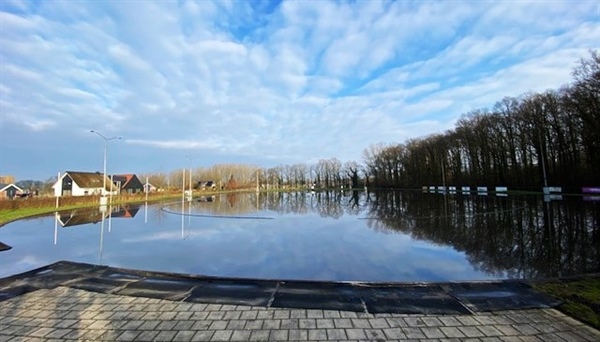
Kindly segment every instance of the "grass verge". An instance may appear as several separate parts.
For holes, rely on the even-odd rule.
[[[535,289],[546,293],[565,302],[557,308],[572,317],[588,324],[600,330],[600,275],[592,275],[574,279],[566,279],[538,282],[532,284]]]

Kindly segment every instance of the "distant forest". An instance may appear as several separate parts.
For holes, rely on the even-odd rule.
[[[395,187],[418,187],[426,185],[471,185],[506,186],[518,188],[542,187],[545,173],[548,186],[569,186],[600,185],[600,57],[597,51],[591,51],[589,59],[582,59],[572,73],[574,81],[556,90],[549,90],[542,93],[527,93],[517,98],[507,97],[496,103],[492,110],[477,110],[464,114],[458,121],[455,128],[444,133],[411,140],[398,144],[372,146],[364,151],[365,171],[375,185]]]

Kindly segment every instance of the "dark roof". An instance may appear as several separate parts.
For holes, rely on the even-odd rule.
[[[121,182],[121,188],[125,188],[128,183],[137,175],[134,174],[122,174],[118,175],[112,175],[112,178],[114,182]]]
[[[64,173],[68,174],[77,185],[82,188],[102,188],[104,180],[103,174],[98,172],[94,173],[90,172],[83,172],[67,171]],[[111,183],[107,176],[106,178],[106,189],[104,190],[110,191],[115,189],[111,189]]]
[[[22,191],[22,189],[14,184],[12,183],[8,184],[0,183],[0,191],[4,191],[8,189],[10,186],[15,187],[18,191]]]

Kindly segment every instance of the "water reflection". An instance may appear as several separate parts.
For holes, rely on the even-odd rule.
[[[54,245],[58,245],[58,226],[65,228],[80,226],[87,226],[91,224],[95,225],[100,222],[100,260],[102,259],[103,239],[105,227],[105,222],[108,221],[108,232],[111,231],[113,218],[120,219],[130,219],[134,218],[140,209],[140,205],[136,204],[125,204],[121,205],[113,205],[88,208],[82,208],[58,212],[54,214],[55,221],[54,230]]]
[[[509,278],[540,278],[564,276],[598,271],[600,267],[600,212],[597,204],[584,202],[579,199],[556,202],[544,202],[538,197],[522,197],[515,199],[503,197],[457,196],[436,196],[413,193],[399,193],[390,192],[378,194],[370,210],[370,216],[378,218],[370,222],[370,227],[381,230],[400,231],[419,239],[423,239],[439,244],[448,244],[460,251],[464,251],[473,266],[489,275],[506,273]]]
[[[318,192],[226,194],[158,204],[144,204],[144,215],[138,215],[141,205],[118,206],[61,212],[49,219],[40,218],[14,222],[0,229],[0,240],[14,248],[3,252],[0,261],[0,276],[6,276],[61,260],[106,264],[117,267],[224,276],[295,279],[388,281],[433,281],[555,277],[600,271],[600,219],[600,202],[565,198],[561,201],[545,202],[542,197],[507,197],[454,194],[432,194],[417,192],[392,192],[339,191],[335,192]],[[47,240],[54,225],[54,246]]]
[[[217,196],[208,201],[200,200],[193,204],[193,212],[209,213],[215,215],[248,215],[270,211],[283,214],[303,214],[316,213],[321,217],[337,219],[344,215],[356,215],[367,221],[367,226],[377,232],[390,233],[404,233],[415,239],[427,241],[442,246],[449,246],[466,254],[469,261],[476,269],[496,277],[523,278],[541,278],[566,276],[600,271],[600,203],[584,201],[580,198],[566,198],[560,201],[544,201],[540,196],[494,196],[486,194],[431,194],[407,191],[392,191],[366,192],[350,191],[346,192],[316,192],[237,194]]]

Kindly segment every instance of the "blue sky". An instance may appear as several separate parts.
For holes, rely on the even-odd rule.
[[[503,97],[556,88],[571,81],[571,71],[579,59],[588,57],[588,50],[600,48],[600,5],[598,1],[392,1],[283,1],[22,1],[0,0],[0,174],[10,174],[19,179],[46,179],[66,170],[102,171],[104,141],[89,130],[96,130],[108,137],[119,136],[123,139],[109,142],[108,173],[168,171],[190,166],[186,155],[192,155],[195,168],[224,163],[241,163],[269,167],[281,164],[310,163],[334,157],[342,161],[361,161],[362,150],[373,144],[399,142],[452,128],[459,115],[474,109],[491,107]]]

